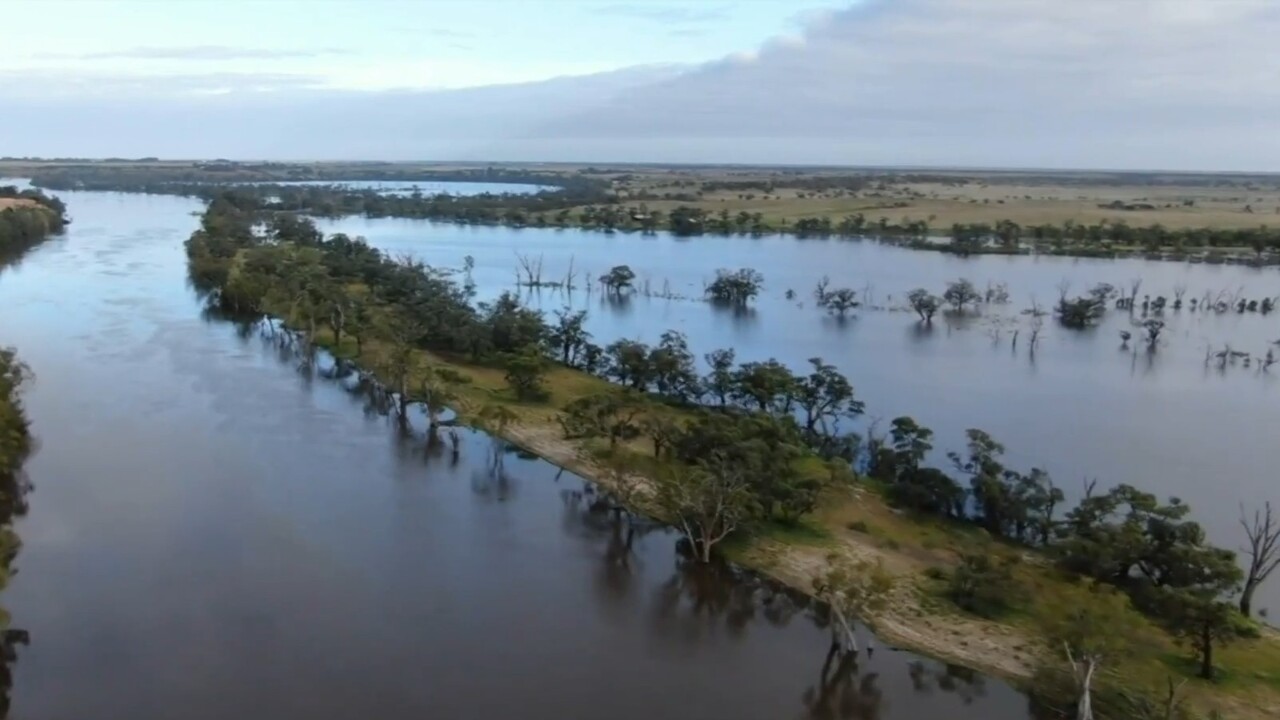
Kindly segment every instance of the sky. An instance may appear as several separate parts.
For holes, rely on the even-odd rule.
[[[5,0],[5,26],[38,28],[40,32],[6,33],[0,51],[0,149],[0,156],[122,157],[741,163],[1280,171],[1280,51],[1280,0],[542,0],[385,0],[220,0]]]
[[[34,75],[36,79],[67,81],[128,76],[156,80],[169,76],[208,76],[203,92],[256,87],[250,75],[264,76],[257,87],[266,88],[278,83],[351,90],[436,89],[543,80],[559,76],[589,74],[649,64],[696,64],[755,47],[779,33],[798,30],[808,8],[837,7],[844,3],[800,0],[689,1],[548,0],[536,3],[523,0],[219,0],[7,0],[4,9],[8,27],[41,27],[40,32],[8,33],[0,47],[0,73]]]

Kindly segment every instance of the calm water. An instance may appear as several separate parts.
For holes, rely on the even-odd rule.
[[[1004,684],[882,648],[859,668],[823,671],[827,634],[799,602],[757,581],[697,572],[679,562],[671,534],[643,527],[626,551],[625,535],[607,518],[590,512],[582,480],[539,461],[508,457],[503,479],[485,473],[488,439],[467,433],[459,461],[427,452],[422,440],[405,440],[333,382],[305,376],[269,342],[203,316],[185,281],[182,242],[195,225],[198,205],[187,199],[95,193],[64,193],[75,221],[65,236],[46,243],[0,274],[0,340],[18,347],[38,377],[26,400],[42,449],[27,465],[36,489],[18,530],[24,541],[13,582],[0,600],[31,638],[15,666],[13,716],[27,719],[424,718],[835,718],[925,720],[942,717],[1025,719],[1025,700]]]
[[[1083,332],[1062,329],[1048,317],[1035,358],[1027,353],[1030,318],[1020,313],[1035,299],[1046,308],[1056,301],[1059,282],[1069,281],[1071,294],[1081,294],[1100,281],[1126,288],[1132,278],[1143,278],[1142,294],[1171,296],[1178,285],[1187,287],[1187,299],[1226,291],[1257,299],[1280,294],[1280,273],[1275,269],[1156,262],[1019,257],[965,258],[886,247],[872,242],[732,237],[680,238],[558,230],[459,227],[414,220],[353,218],[325,224],[326,230],[366,236],[373,244],[397,252],[413,252],[433,264],[460,268],[465,255],[475,257],[474,278],[483,297],[514,287],[517,253],[543,259],[544,279],[562,278],[572,260],[584,286],[587,271],[597,277],[614,264],[629,264],[652,290],[698,298],[717,268],[754,267],[765,275],[766,290],[747,315],[725,312],[702,302],[638,297],[621,304],[579,290],[571,296],[547,290],[527,296],[548,311],[566,305],[590,309],[589,326],[601,345],[623,336],[654,343],[668,327],[686,332],[695,353],[732,346],[742,361],[777,357],[799,370],[816,355],[838,366],[850,377],[883,434],[894,417],[907,413],[936,431],[937,462],[945,463],[945,450],[963,450],[965,428],[984,428],[1008,447],[1007,462],[1024,470],[1036,465],[1050,471],[1069,497],[1079,497],[1084,478],[1097,478],[1102,486],[1123,482],[1188,501],[1217,543],[1236,548],[1240,543],[1239,504],[1280,503],[1276,434],[1280,424],[1280,364],[1261,374],[1257,366],[1205,364],[1206,351],[1230,347],[1260,357],[1280,339],[1280,314],[1213,314],[1166,311],[1164,340],[1155,355],[1121,349],[1120,329],[1142,335],[1125,312],[1111,311],[1102,326]],[[963,276],[983,290],[990,283],[1006,283],[1012,300],[1005,306],[985,308],[982,317],[956,322],[938,316],[931,331],[923,331],[912,311],[862,310],[842,324],[813,305],[812,290],[823,274],[884,306],[899,305],[908,290],[922,285],[941,295],[947,281]],[[1259,605],[1280,609],[1280,580],[1261,589]],[[1013,330],[1021,330],[1016,352],[1011,345]]]

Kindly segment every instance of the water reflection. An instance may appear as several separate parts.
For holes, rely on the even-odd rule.
[[[972,704],[986,695],[985,677],[967,668],[950,664],[931,664],[916,660],[907,664],[908,672],[913,688],[919,693],[930,693],[936,690],[941,692],[954,694],[966,705]]]
[[[880,720],[884,699],[883,693],[878,684],[879,672],[860,672],[857,655],[839,654],[833,645],[823,662],[817,683],[805,691],[803,698],[808,713],[804,717],[816,720]]]

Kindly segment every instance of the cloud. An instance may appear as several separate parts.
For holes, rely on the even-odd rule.
[[[46,54],[41,57],[64,59],[91,60],[114,59],[175,60],[220,61],[254,59],[292,59],[351,54],[348,50],[337,48],[323,48],[296,50],[286,50],[209,45],[198,46],[138,47],[122,50],[102,51],[77,54]]]
[[[595,13],[602,15],[667,24],[702,24],[720,21],[728,18],[731,10],[726,6],[697,7],[699,8],[667,5],[619,3],[596,8]]]
[[[28,130],[6,138],[5,152],[13,155],[102,157],[131,156],[309,159],[433,159],[495,160],[503,142],[518,140],[528,127],[664,80],[680,72],[677,66],[652,66],[528,83],[442,91],[343,91],[314,87],[315,78],[294,75],[264,76],[233,74],[195,75],[153,79],[141,84],[135,77],[99,76],[87,78],[56,74],[0,73],[0,97],[5,97],[5,122]],[[542,149],[531,147],[525,149],[536,156]]]
[[[434,28],[414,33],[416,34],[423,34],[439,38],[462,40],[474,39],[478,36],[475,32],[459,30],[450,28]]]
[[[846,10],[813,16],[801,36],[776,38],[752,53],[740,53],[635,92],[573,118],[561,118],[530,133],[530,139],[578,138],[628,157],[655,156],[662,148],[700,148],[722,160],[844,163],[1187,167],[1280,169],[1280,142],[1258,119],[1280,117],[1280,58],[1273,50],[1273,39],[1280,30],[1280,5],[1269,0],[1002,0],[872,0]]]

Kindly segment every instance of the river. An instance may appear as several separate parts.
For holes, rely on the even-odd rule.
[[[38,376],[25,399],[41,449],[27,464],[34,487],[29,514],[16,525],[24,543],[1,603],[30,638],[13,667],[13,716],[32,719],[375,718],[835,718],[929,720],[936,717],[1026,719],[1026,699],[1004,683],[883,647],[857,667],[823,668],[828,636],[803,601],[746,574],[701,571],[680,561],[672,533],[644,526],[628,545],[609,517],[590,512],[589,485],[541,461],[510,456],[502,479],[485,473],[489,440],[466,432],[459,461],[428,452],[420,439],[405,439],[337,384],[301,373],[295,361],[259,335],[207,317],[186,282],[182,243],[196,225],[197,202],[175,197],[62,192],[75,224],[0,273],[0,341],[17,347]]]

